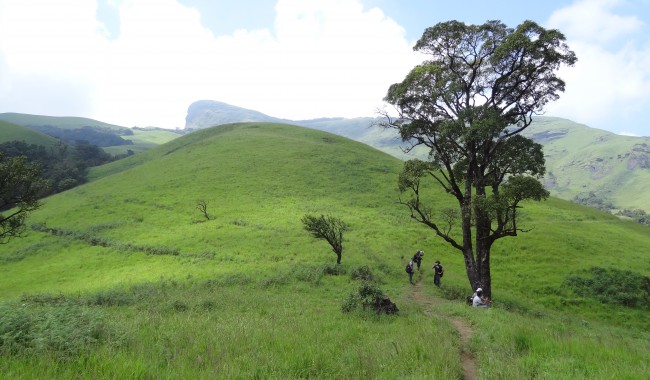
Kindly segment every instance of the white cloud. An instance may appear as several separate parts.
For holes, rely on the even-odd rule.
[[[648,27],[634,16],[618,15],[617,10],[624,2],[613,0],[582,0],[553,14],[549,20],[549,27],[556,28],[563,32],[571,49],[575,51],[578,61],[574,67],[561,69],[560,75],[566,82],[566,91],[558,102],[551,104],[547,107],[547,114],[566,117],[593,127],[617,131],[630,130],[631,123],[639,123],[638,117],[650,107],[650,41],[647,36],[640,33]],[[643,127],[634,125],[640,132]]]
[[[642,28],[643,23],[638,17],[631,15],[621,15],[613,13],[615,9],[626,2],[622,0],[578,0],[570,6],[560,9],[553,13],[548,22],[553,27],[560,27],[563,32],[573,38],[583,41],[587,41],[595,43],[610,42],[638,31]]]
[[[169,128],[183,127],[187,108],[195,100],[212,99],[258,110],[274,116],[296,119],[329,116],[373,116],[390,84],[399,81],[418,62],[403,29],[377,9],[366,10],[355,0],[316,0],[312,1],[282,0],[277,1],[274,30],[239,30],[229,36],[215,36],[201,25],[199,13],[172,0],[127,0],[111,3],[118,7],[120,16],[120,34],[110,39],[103,25],[96,20],[96,6],[93,1],[0,1],[0,57],[5,56],[5,64],[0,66],[0,101],[15,99],[18,92],[23,100],[35,89],[14,78],[56,78],[56,102],[63,112],[77,111],[78,115],[127,126],[152,125]],[[42,80],[41,99],[34,98],[29,113],[56,114],[46,107],[51,81]],[[78,90],[85,88],[87,101],[80,101]],[[0,112],[26,112],[16,109],[0,109]],[[14,80],[1,79],[6,75]]]

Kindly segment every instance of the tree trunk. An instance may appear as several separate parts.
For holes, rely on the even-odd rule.
[[[341,264],[341,260],[342,254],[341,252],[335,252],[337,256],[337,264]]]
[[[470,248],[468,251],[467,249],[463,252],[465,264],[467,277],[473,292],[478,287],[476,284],[480,283],[479,273],[476,266],[476,261],[475,261],[472,249]]]
[[[481,287],[483,291],[483,294],[486,298],[491,299],[491,285],[490,256],[490,249],[488,245],[488,247],[482,246],[478,251],[477,249],[478,275],[479,282],[476,287]]]

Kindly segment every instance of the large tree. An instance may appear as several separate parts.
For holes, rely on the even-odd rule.
[[[12,157],[9,158],[0,153],[0,244],[7,243],[11,238],[20,236],[25,227],[25,220],[28,213],[40,207],[39,199],[46,191],[48,186],[47,182],[41,179],[39,167],[29,164],[24,156]]]
[[[472,288],[482,287],[486,296],[491,298],[490,250],[496,240],[508,236],[515,236],[523,230],[517,225],[517,211],[523,200],[543,200],[549,195],[538,179],[545,173],[544,159],[541,145],[518,134],[531,124],[533,115],[540,113],[548,102],[557,100],[566,83],[555,75],[561,65],[573,65],[576,61],[576,55],[568,49],[563,34],[556,30],[546,29],[529,20],[513,29],[498,21],[489,21],[482,25],[469,25],[456,21],[449,21],[427,28],[413,49],[427,55],[428,60],[412,69],[403,81],[390,86],[385,101],[394,106],[399,115],[392,117],[386,112],[385,126],[397,129],[410,150],[417,146],[429,148],[429,161],[412,160],[406,162],[399,178],[400,202],[408,207],[412,218],[427,226],[464,256],[467,278]],[[425,177],[442,187],[446,193],[455,198],[458,208],[435,213],[421,186],[426,186]]]

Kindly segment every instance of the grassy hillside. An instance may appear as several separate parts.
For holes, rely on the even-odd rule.
[[[181,135],[175,131],[152,128],[136,128],[132,129],[82,117],[59,117],[14,113],[0,113],[0,121],[14,124],[29,128],[41,129],[45,127],[46,133],[55,132],[59,129],[69,132],[72,130],[80,130],[86,128],[91,128],[102,133],[106,133],[117,136],[125,140],[130,140],[134,144],[128,145],[123,145],[107,146],[108,144],[99,144],[90,140],[96,137],[92,135],[84,136],[83,134],[79,135],[79,139],[91,141],[90,143],[100,146],[107,152],[114,155],[126,154],[129,150],[135,153],[139,153],[172,140]],[[9,141],[13,140],[11,135],[4,137],[4,132],[0,129],[0,139],[6,139],[0,141]],[[38,134],[45,135],[43,132]],[[69,142],[73,144],[74,140]]]
[[[523,134],[544,145],[547,168],[546,185],[553,195],[560,198],[606,209],[641,209],[650,215],[650,192],[645,190],[650,186],[650,137],[620,136],[560,118],[539,116],[535,118],[532,124]],[[215,101],[204,100],[193,103],[189,108],[186,123],[186,129],[200,129],[233,122],[250,121],[285,122],[341,135],[366,144],[401,159],[407,159],[415,155],[422,159],[427,159],[428,151],[420,146],[408,154],[402,151],[404,144],[395,130],[389,130],[376,126],[383,118],[328,118],[294,121],[282,120],[251,110]]]
[[[181,135],[173,131],[154,129],[133,129],[133,135],[128,136],[128,140],[132,141],[134,145],[124,145],[109,147],[103,147],[104,151],[114,155],[125,154],[129,149],[135,153],[140,153],[151,149],[175,139]]]
[[[0,121],[0,143],[12,141],[24,141],[29,144],[42,145],[47,147],[57,145],[58,140],[39,132],[34,131],[22,126],[3,121]]]
[[[80,117],[63,117],[14,113],[0,113],[0,119],[14,124],[26,126],[42,126],[47,125],[54,126],[65,129],[76,129],[88,126],[100,127],[115,130],[120,130],[129,129],[122,126],[106,123],[92,119]]]
[[[492,254],[494,307],[486,311],[469,308],[459,299],[470,292],[460,254],[450,249],[425,228],[410,221],[406,210],[397,204],[396,182],[402,161],[360,143],[323,132],[281,124],[245,123],[196,131],[138,155],[96,169],[93,182],[52,197],[28,220],[35,228],[24,238],[13,240],[0,251],[0,298],[4,315],[0,329],[15,325],[26,337],[0,348],[0,372],[18,378],[462,378],[464,365],[474,366],[479,378],[641,378],[650,371],[646,358],[650,352],[650,319],[646,310],[599,303],[593,297],[576,295],[565,283],[567,278],[593,267],[625,269],[647,277],[650,273],[648,228],[557,199],[539,204],[526,204],[519,225],[532,231],[518,238],[498,241]],[[345,236],[342,266],[334,265],[336,257],[325,242],[313,239],[303,230],[299,219],[307,213],[336,215],[352,226]],[[359,277],[371,278],[401,309],[397,317],[378,317],[368,312],[342,313],[341,307],[361,284]],[[415,286],[410,285],[402,267],[417,248],[427,252]],[[446,267],[442,289],[433,288],[430,268],[436,258]],[[208,202],[209,221],[195,208],[198,199]],[[446,205],[443,194],[432,190],[436,208]],[[461,361],[461,350],[475,359]],[[33,338],[34,346],[22,347]]]
[[[588,197],[591,192],[593,197],[611,202],[619,208],[640,209],[650,212],[650,194],[647,190],[650,186],[650,138],[642,137],[621,136],[605,131],[591,128],[561,118],[539,117],[523,134],[544,145],[547,168],[546,185],[554,195],[564,199],[573,200],[577,197]]]

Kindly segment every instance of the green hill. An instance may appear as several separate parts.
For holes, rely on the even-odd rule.
[[[139,153],[174,139],[180,135],[178,132],[156,128],[128,128],[87,118],[77,117],[59,117],[13,113],[0,113],[0,120],[25,127],[30,129],[62,140],[72,145],[78,140],[82,140],[94,145],[101,147],[107,152],[114,155],[126,154],[130,151],[134,153]]]
[[[3,121],[0,121],[0,143],[12,141],[23,141],[29,144],[42,145],[48,147],[56,145],[58,140],[42,133],[34,131],[28,128],[18,125]]]
[[[63,117],[27,114],[15,113],[0,113],[0,119],[15,124],[29,127],[42,126],[55,126],[64,129],[78,129],[87,126],[99,127],[117,131],[123,131],[128,130],[128,128],[112,124],[106,123],[92,119],[80,117]]]
[[[617,209],[643,210],[650,215],[650,194],[647,190],[650,186],[650,137],[619,136],[609,132],[592,128],[561,118],[538,116],[523,134],[544,145],[547,169],[546,186],[553,196],[606,210],[617,211]],[[364,143],[401,159],[406,159],[415,156],[425,160],[429,152],[419,147],[407,155],[402,149],[405,145],[394,130],[376,126],[384,119],[378,118],[328,118],[292,121],[279,119],[251,110],[215,101],[203,100],[195,102],[189,107],[186,119],[186,129],[196,130],[222,124],[244,121],[284,122],[337,134]]]
[[[542,144],[543,143],[547,167],[546,186],[555,196],[573,201],[594,199],[595,201],[610,202],[617,208],[642,209],[650,213],[650,194],[647,190],[650,186],[650,137],[621,136],[609,132],[588,127],[565,119],[548,117],[539,117],[523,134]]]
[[[494,306],[486,311],[468,308],[462,300],[469,292],[462,256],[408,217],[407,210],[397,204],[396,182],[402,161],[363,144],[333,134],[284,124],[243,123],[200,130],[97,170],[94,181],[46,199],[42,208],[30,216],[30,234],[3,246],[0,252],[0,309],[7,317],[0,320],[0,336],[6,337],[0,349],[0,369],[9,376],[29,378],[307,378],[462,378],[464,365],[474,366],[479,378],[642,378],[649,370],[646,358],[650,352],[649,310],[602,302],[589,294],[579,294],[566,284],[572,276],[587,276],[591,267],[624,271],[641,276],[650,276],[648,228],[555,198],[540,204],[524,204],[519,225],[531,231],[515,239],[499,240],[492,250]],[[333,214],[347,222],[342,265],[335,266],[335,256],[325,242],[313,239],[302,229],[300,218],[306,214]],[[342,313],[341,308],[361,285],[359,278],[371,278],[401,309],[397,316],[379,317],[370,312]],[[415,287],[410,285],[402,267],[416,249],[425,249],[425,259]],[[442,289],[434,288],[429,268],[437,258],[446,268]],[[209,221],[195,208],[199,199],[208,203]],[[447,204],[442,193],[431,191],[440,209]]]

